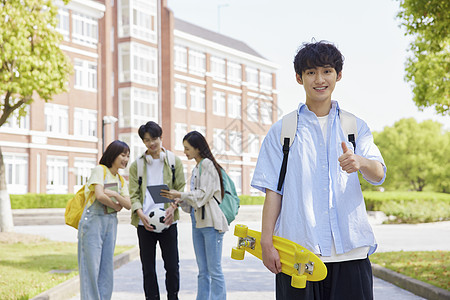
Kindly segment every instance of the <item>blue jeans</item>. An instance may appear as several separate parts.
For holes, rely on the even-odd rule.
[[[225,281],[221,265],[223,238],[224,232],[221,233],[212,227],[196,228],[196,223],[193,210],[191,214],[192,224],[192,230],[194,250],[196,255],[196,259],[199,271],[198,277],[197,296],[197,300],[222,300],[226,299],[226,292]]]
[[[111,299],[113,288],[113,258],[118,226],[117,213],[105,214],[103,204],[96,200],[91,206],[85,208],[79,224],[78,233],[78,261],[80,281],[80,296],[82,300],[97,300]]]

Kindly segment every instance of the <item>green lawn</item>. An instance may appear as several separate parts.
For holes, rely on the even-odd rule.
[[[0,233],[0,266],[0,299],[6,300],[27,299],[31,298],[77,275],[77,243],[57,242],[29,235],[12,234]],[[116,255],[132,248],[131,246],[117,246],[115,253]]]
[[[411,252],[401,251],[399,252],[394,252],[376,253],[370,256],[371,262],[405,275],[447,290],[450,290],[450,251],[423,251]]]

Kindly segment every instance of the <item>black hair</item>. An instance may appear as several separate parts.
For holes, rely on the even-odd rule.
[[[340,51],[338,50],[336,46],[326,41],[322,41],[318,42],[308,43],[303,43],[301,47],[298,50],[293,62],[295,71],[301,78],[303,73],[303,72],[309,69],[320,67],[330,66],[335,69],[336,73],[338,74],[342,71],[344,58]]]
[[[221,191],[221,195],[223,199],[224,195],[224,190],[221,171],[222,167],[218,164],[213,155],[207,142],[205,138],[202,134],[197,131],[191,131],[184,136],[183,141],[187,141],[192,147],[199,150],[199,153],[202,158],[206,158],[210,159],[213,163],[219,175],[220,181]]]
[[[138,130],[138,133],[141,139],[143,140],[145,135],[145,133],[149,133],[152,138],[158,138],[162,136],[162,129],[158,124],[153,121],[150,121],[145,124],[146,125],[141,125]]]
[[[126,143],[119,140],[116,140],[111,143],[108,146],[104,152],[99,162],[100,164],[104,165],[109,168],[111,168],[113,163],[118,156],[123,153],[127,153],[127,155],[130,151],[129,147]]]

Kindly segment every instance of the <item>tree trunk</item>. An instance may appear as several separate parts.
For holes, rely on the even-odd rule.
[[[11,205],[9,194],[7,190],[7,187],[5,175],[5,167],[2,152],[0,148],[0,232],[9,232],[13,231],[14,226],[13,221]]]

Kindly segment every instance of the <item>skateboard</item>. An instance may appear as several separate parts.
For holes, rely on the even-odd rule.
[[[281,264],[282,272],[292,277],[291,284],[294,288],[306,288],[306,281],[322,281],[327,275],[327,268],[320,258],[310,251],[296,243],[281,237],[273,236],[273,244],[279,253]],[[231,259],[243,260],[246,251],[262,260],[262,251],[260,243],[262,233],[249,229],[246,225],[238,224],[235,227],[234,235],[238,237],[238,242],[237,247],[232,247]]]

